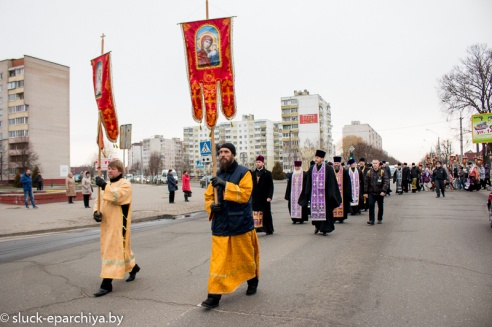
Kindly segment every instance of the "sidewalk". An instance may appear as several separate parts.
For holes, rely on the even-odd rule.
[[[83,201],[75,201],[74,205],[66,202],[52,203],[38,205],[39,209],[26,209],[24,205],[14,205],[0,204],[0,237],[35,234],[98,226],[99,224],[93,220],[93,210],[94,201],[90,200],[90,209],[84,208]],[[176,191],[175,204],[169,204],[168,198],[169,194],[167,185],[161,185],[133,184],[132,222],[138,222],[162,218],[170,218],[180,215],[204,210],[203,196],[205,189],[200,188],[199,182],[191,182],[192,196],[188,202],[184,202],[184,196],[181,190]],[[92,198],[97,197],[97,189]]]

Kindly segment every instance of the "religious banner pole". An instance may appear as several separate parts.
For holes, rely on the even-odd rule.
[[[109,141],[113,143],[117,142],[119,131],[118,123],[112,88],[111,73],[111,53],[104,53],[104,32],[101,36],[101,55],[98,57],[91,60],[91,64],[92,68],[95,99],[98,107],[98,112],[97,141],[98,147],[98,177],[101,177],[102,173],[102,152],[104,149],[104,138],[103,127]],[[101,190],[99,187],[97,196],[98,202],[96,210],[100,215]]]
[[[210,135],[211,139],[211,143],[212,163],[212,170],[213,168],[212,174],[215,178],[217,174],[217,153],[215,143],[215,138],[214,133],[215,127],[214,125],[211,129]],[[218,192],[216,188],[214,188],[214,201],[215,203],[219,203],[218,196]],[[208,0],[206,0],[206,20],[209,20]]]
[[[102,161],[102,151],[101,146],[102,145],[98,144],[98,168],[97,166],[98,173],[98,177],[101,177],[102,173],[101,169]],[[102,136],[101,117],[101,113],[98,109],[98,139],[98,143],[100,143],[100,139]],[[100,211],[101,197],[101,187],[98,187],[97,204],[97,212],[100,216],[101,213]],[[105,54],[104,53],[104,36],[105,38],[104,32],[101,36],[101,55]]]

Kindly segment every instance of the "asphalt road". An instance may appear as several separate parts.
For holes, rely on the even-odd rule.
[[[87,234],[63,233],[37,237],[8,239],[0,242],[1,306],[0,313],[8,313],[10,320],[0,326],[16,326],[11,321],[29,315],[84,315],[92,317],[111,314],[123,316],[122,326],[412,326],[490,326],[492,321],[492,233],[485,210],[486,193],[449,192],[445,198],[436,199],[433,193],[408,194],[386,198],[383,225],[366,226],[367,213],[350,217],[346,223],[336,225],[336,230],[328,236],[314,235],[311,224],[292,225],[283,196],[284,189],[277,188],[273,208],[275,235],[259,234],[261,254],[261,273],[258,293],[254,296],[245,296],[246,285],[242,285],[235,293],[223,296],[219,308],[207,311],[197,306],[206,297],[210,250],[210,224],[203,214],[166,221],[135,224],[132,237],[133,249],[142,269],[134,282],[113,281],[113,293],[101,298],[93,298],[91,294],[98,289],[100,264],[97,230],[78,231]],[[39,244],[60,243],[55,246],[36,252],[29,248],[43,246]],[[92,325],[72,323],[58,325],[71,326]],[[41,325],[54,326],[46,321]]]

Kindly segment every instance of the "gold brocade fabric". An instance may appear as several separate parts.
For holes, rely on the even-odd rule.
[[[135,258],[131,248],[131,207],[132,191],[130,182],[125,179],[121,179],[114,183],[108,183],[105,188],[104,194],[101,194],[101,208],[102,218],[100,234],[100,250],[102,262],[101,274],[101,278],[123,279],[125,272],[130,272],[135,264]],[[123,239],[123,227],[122,210],[121,205],[130,204],[129,209],[125,237]],[[97,199],[94,207],[97,208]]]
[[[256,232],[257,231],[253,230],[244,234],[232,236],[212,236],[212,252],[210,264],[210,274],[208,284],[208,293],[213,294],[228,294],[234,292],[240,284],[254,277],[259,277],[260,257],[258,240]]]

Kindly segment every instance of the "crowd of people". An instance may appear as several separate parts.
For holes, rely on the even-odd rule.
[[[438,160],[432,165],[428,164],[425,168],[421,163],[417,166],[413,162],[410,169],[406,163],[399,163],[393,174],[393,183],[396,183],[397,190],[397,194],[407,193],[410,191],[413,193],[423,191],[436,191],[437,197],[445,196],[445,190],[464,190],[472,192],[487,189],[487,186],[491,186],[490,177],[490,168],[488,164],[484,164],[480,158],[475,161],[469,161],[466,166],[456,164],[444,165]]]

